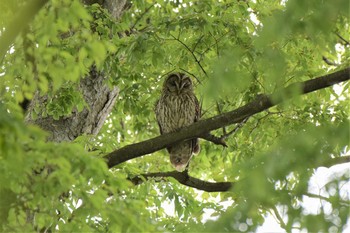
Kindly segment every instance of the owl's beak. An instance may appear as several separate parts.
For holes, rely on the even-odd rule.
[[[178,95],[180,94],[182,87],[178,85],[177,81],[176,84],[176,91]]]

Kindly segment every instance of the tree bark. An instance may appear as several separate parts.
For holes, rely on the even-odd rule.
[[[71,141],[83,134],[89,134],[96,135],[99,131],[108,115],[112,110],[119,93],[119,87],[109,88],[106,82],[107,76],[106,78],[102,72],[98,72],[93,66],[90,69],[89,75],[81,80],[79,84],[79,88],[83,95],[85,101],[88,107],[86,107],[80,112],[74,109],[70,116],[65,117],[55,120],[52,116],[42,117],[40,113],[38,118],[34,120],[32,119],[31,115],[36,105],[45,106],[47,101],[47,95],[43,96],[35,95],[29,106],[26,117],[26,122],[28,123],[37,125],[49,133],[48,140],[58,142],[67,141]]]
[[[56,120],[51,116],[44,117],[39,113],[37,118],[33,120],[32,115],[35,106],[45,106],[48,99],[47,95],[43,96],[35,95],[28,108],[25,119],[26,123],[35,124],[50,133],[48,140],[58,142],[67,141],[71,141],[83,134],[89,134],[96,135],[100,130],[105,120],[113,108],[119,93],[118,87],[110,88],[107,84],[107,78],[103,72],[96,71],[96,67],[92,66],[87,77],[82,78],[79,84],[79,88],[82,93],[87,106],[80,112],[75,110],[68,116]],[[98,3],[108,10],[113,17],[118,20],[126,8],[128,4],[127,0],[86,0],[82,3],[89,4]]]

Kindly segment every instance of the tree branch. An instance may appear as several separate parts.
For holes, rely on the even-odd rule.
[[[234,184],[242,181],[232,182],[211,182],[202,180],[188,175],[187,170],[183,172],[172,171],[166,172],[162,172],[142,174],[134,177],[129,180],[134,184],[137,185],[141,184],[149,179],[153,179],[157,182],[165,181],[170,177],[174,178],[180,183],[186,186],[194,188],[208,192],[223,192],[230,191]],[[350,156],[343,156],[341,157],[333,158],[321,164],[314,166],[317,167],[321,166],[330,167],[337,164],[347,163],[350,162]],[[311,196],[308,193],[307,195]]]
[[[155,4],[154,2],[152,5],[151,5],[146,9],[145,10],[136,20],[135,22],[131,27],[129,31],[132,32],[140,21],[150,10]]]
[[[194,59],[201,69],[203,73],[207,76],[207,74],[200,62],[194,53],[194,51],[193,51],[183,42],[178,38],[177,38],[174,36],[170,34],[171,37],[173,37],[173,39],[177,41],[185,47],[192,55]]]
[[[206,134],[202,136],[199,137],[201,138],[211,142],[217,145],[221,145],[225,147],[227,147],[227,145],[224,138],[222,137],[217,137],[211,134]]]
[[[287,226],[284,221],[277,208],[274,204],[271,208],[280,225],[282,229],[283,228],[285,230],[287,230]]]
[[[234,183],[230,182],[218,182],[214,183],[214,182],[205,181],[192,177],[188,175],[187,171],[181,172],[173,171],[169,171],[171,172],[162,172],[154,173],[142,174],[131,179],[130,179],[133,184],[138,185],[142,183],[146,180],[154,177],[157,182],[163,181],[167,178],[171,177],[175,179],[180,183],[189,187],[197,188],[197,189],[209,192],[221,192],[228,191],[232,187]]]
[[[208,133],[204,135],[200,136],[199,137],[206,140],[211,142],[217,145],[221,145],[224,147],[228,147],[226,143],[226,139],[230,136],[238,131],[247,121],[249,117],[247,117],[241,122],[232,130],[230,132],[226,132],[225,128],[223,128],[224,133],[223,134],[222,136],[218,137],[212,134]]]
[[[348,156],[343,156],[332,158],[321,164],[318,166],[323,166],[328,168],[335,165],[340,164],[346,163],[350,163],[350,155],[346,155]]]
[[[311,198],[315,198],[320,199],[326,201],[330,203],[332,203],[332,201],[330,197],[326,197],[321,195],[310,193],[306,193],[303,195],[307,196]],[[345,205],[350,206],[350,202],[348,201],[341,200],[337,200],[339,203]]]
[[[338,37],[340,39],[343,41],[345,46],[346,46],[350,45],[350,42],[342,37],[340,34],[336,33],[335,33]]]
[[[295,92],[296,88],[300,89],[300,95],[305,94],[337,84],[346,81],[350,79],[350,68],[348,68],[307,81],[292,84],[271,95],[258,95],[255,100],[237,109],[207,119],[201,120],[176,132],[162,135],[139,143],[131,144],[116,150],[108,154],[104,157],[106,160],[109,168],[111,168],[126,161],[149,154],[164,148],[174,143],[188,139],[200,137],[209,133],[210,131],[224,127],[224,126],[242,122],[246,118],[263,111],[284,101],[296,96]]]

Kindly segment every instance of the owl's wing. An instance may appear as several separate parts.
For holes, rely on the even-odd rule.
[[[201,106],[197,98],[195,96],[195,115],[194,122],[196,122],[200,119],[201,115]]]
[[[163,131],[161,126],[159,122],[160,121],[157,121],[159,128],[161,136],[163,133]]]
[[[160,132],[161,136],[163,133],[164,132],[160,123],[157,116],[159,115],[158,108],[159,110],[159,106],[158,106],[160,103],[159,104],[160,100],[157,100],[155,104],[155,106],[154,110],[156,114],[156,117]],[[171,147],[168,147],[166,148],[169,153],[170,153]]]
[[[201,106],[197,98],[195,96],[195,115],[194,122],[196,122],[200,119],[201,115]],[[192,138],[192,151],[194,154],[198,154],[200,150],[199,141],[199,139],[198,138],[194,138],[193,140]]]
[[[154,107],[154,112],[156,113],[156,117],[160,132],[160,134],[163,134],[163,131],[160,123],[157,116],[158,116],[159,112],[158,114],[158,105],[160,101],[161,100],[157,100]]]

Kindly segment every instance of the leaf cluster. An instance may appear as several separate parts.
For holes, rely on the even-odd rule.
[[[159,135],[153,111],[154,104],[159,97],[164,76],[175,70],[187,73],[194,79],[197,94],[202,104],[203,119],[237,108],[251,101],[257,94],[270,93],[291,83],[310,79],[334,69],[321,58],[325,57],[343,68],[349,63],[349,44],[344,38],[349,34],[348,1],[291,0],[287,1],[142,1],[136,0],[117,22],[98,4],[86,6],[79,1],[53,0],[42,9],[31,24],[13,42],[0,67],[0,230],[5,231],[43,231],[47,230],[116,232],[147,231],[253,231],[263,224],[265,215],[270,212],[275,216],[284,215],[278,222],[288,232],[294,229],[325,232],[343,230],[348,218],[349,197],[343,194],[343,186],[349,179],[348,174],[337,175],[326,184],[324,196],[309,192],[310,181],[317,167],[327,165],[329,159],[347,154],[349,149],[348,84],[344,84],[294,99],[251,117],[246,124],[227,140],[228,148],[222,148],[201,140],[201,153],[192,159],[189,170],[191,176],[210,181],[231,181],[235,183],[230,193],[205,193],[180,185],[175,179],[151,180],[137,186],[132,185],[129,178],[148,172],[172,170],[165,150],[108,169],[101,155],[121,147]],[[19,104],[26,99],[47,98],[44,106],[35,106],[31,117],[43,116],[57,119],[66,117],[87,108],[78,83],[88,75],[92,66],[106,77],[106,84],[119,87],[120,91],[116,105],[97,136],[82,135],[70,143],[46,142],[46,133],[36,127],[25,125]],[[0,37],[18,9],[28,1],[6,1],[0,15]],[[303,205],[306,197],[317,198],[330,207],[313,214]],[[212,133],[218,137],[237,127],[233,125]],[[212,210],[216,221],[208,221],[207,210]],[[226,201],[231,204],[223,208],[221,203]]]

